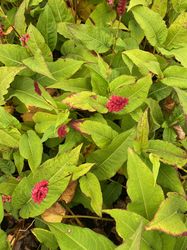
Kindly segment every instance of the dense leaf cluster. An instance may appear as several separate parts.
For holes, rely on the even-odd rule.
[[[21,239],[20,230],[27,232],[31,229],[41,249],[112,250],[185,250],[187,246],[187,222],[186,218],[187,206],[186,196],[187,178],[187,49],[187,0],[132,0],[128,1],[82,0],[2,0],[0,10],[0,193],[2,197],[0,201],[0,249],[5,250],[17,247]],[[10,220],[14,220],[15,224],[10,226]]]

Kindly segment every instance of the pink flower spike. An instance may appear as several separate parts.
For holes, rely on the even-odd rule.
[[[39,204],[44,200],[47,195],[48,191],[48,181],[44,180],[42,181],[41,181],[35,184],[35,185],[32,190],[32,198],[34,202],[34,203],[38,203]]]
[[[114,4],[114,0],[107,0],[108,5],[112,6]]]
[[[40,89],[37,81],[35,81],[34,84],[34,89],[36,93],[40,96],[42,95],[41,89]]]
[[[65,137],[68,132],[67,130],[67,126],[62,124],[58,129],[57,132],[59,138],[61,138]]]
[[[10,202],[11,202],[12,198],[12,196],[10,195],[2,195],[2,199],[3,203]]]
[[[112,96],[111,96],[109,100],[106,105],[106,106],[110,113],[111,112],[118,112],[122,110],[128,103],[129,99],[128,101],[128,98],[126,98],[119,96],[114,96],[116,95]]]
[[[30,39],[30,35],[26,33],[27,34],[25,34],[20,37],[20,41],[21,41],[23,47],[26,47],[27,45],[28,40]]]
[[[117,9],[117,13],[120,17],[121,16],[125,13],[127,0],[120,0],[118,2]]]

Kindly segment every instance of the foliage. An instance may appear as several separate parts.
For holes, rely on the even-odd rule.
[[[0,195],[0,249],[29,249],[27,237],[31,237],[35,249],[56,249],[141,250],[185,250],[187,246],[187,203],[186,199],[187,181],[187,47],[187,1],[143,0],[2,0],[0,8]]]

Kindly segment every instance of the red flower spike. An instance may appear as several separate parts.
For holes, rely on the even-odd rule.
[[[10,195],[2,195],[2,199],[3,203],[10,202],[12,201],[12,196]]]
[[[117,9],[117,13],[120,17],[121,16],[125,13],[127,0],[120,0],[118,2]]]
[[[1,23],[0,26],[0,38],[4,37],[5,33],[4,32],[4,27]]]
[[[35,185],[32,190],[32,198],[34,202],[34,203],[38,203],[39,204],[44,200],[47,195],[48,191],[48,181],[44,180],[42,181],[41,181],[35,184]]]
[[[40,96],[42,95],[41,89],[40,89],[37,81],[35,81],[34,84],[34,89],[36,93]]]
[[[29,34],[25,34],[21,36],[20,39],[21,42],[23,47],[26,47],[27,45],[28,40],[30,39],[30,35]]]
[[[68,132],[67,130],[67,126],[62,124],[58,129],[57,132],[59,138],[61,138],[65,137]]]
[[[119,96],[111,96],[109,100],[106,105],[107,108],[109,112],[118,112],[122,110],[128,103],[128,98],[126,98]]]

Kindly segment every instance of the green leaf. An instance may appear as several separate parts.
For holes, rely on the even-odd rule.
[[[186,46],[187,40],[187,29],[186,25],[187,19],[187,14],[186,12],[182,12],[171,25],[168,30],[168,33],[167,38],[164,44],[164,47],[169,50],[173,49],[174,48],[179,48],[183,46]]]
[[[89,173],[84,176],[80,178],[79,182],[80,184],[80,188],[83,193],[88,197],[91,199],[91,206],[93,210],[94,210],[97,215],[102,216],[102,205],[103,201],[101,189],[100,184],[96,176],[92,173]]]
[[[173,144],[166,141],[158,140],[150,140],[149,143],[147,151],[148,152],[152,153],[159,156],[161,161],[165,163],[170,164],[175,166],[180,167],[184,166],[187,162],[187,155],[185,151],[178,147]]]
[[[53,110],[55,108],[49,104],[42,96],[40,96],[35,92],[34,87],[34,82],[31,78],[23,77],[16,77],[16,78],[12,85],[11,84],[10,93],[9,99],[10,98],[14,96],[16,97],[23,103],[28,107],[30,106],[34,106],[49,110]]]
[[[23,134],[20,139],[19,144],[19,149],[21,156],[28,160],[29,165],[33,173],[34,172],[40,164],[42,159],[43,147],[40,139],[36,133],[32,130],[28,130],[27,133]]]
[[[49,5],[50,4],[46,4],[42,13],[40,14],[37,25],[38,30],[40,31],[49,47],[51,50],[52,51],[55,49],[57,41],[57,27],[56,23],[55,18],[51,9]]]
[[[166,39],[167,33],[167,29],[165,23],[162,19],[160,15],[157,13],[156,13],[147,7],[143,6],[135,6],[137,7],[133,7],[132,11],[135,19],[140,26],[144,32],[146,37],[151,45],[154,46],[158,46],[164,43]]]
[[[175,88],[175,92],[176,91],[181,105],[185,114],[187,114],[187,92],[182,90],[178,88]]]
[[[156,185],[154,185],[154,179],[153,175],[151,171],[139,157],[139,156],[134,153],[131,149],[129,149],[128,156],[128,162],[127,167],[128,175],[127,188],[127,192],[132,202],[128,204],[128,210],[135,212],[148,219],[152,219],[160,204],[163,200],[164,199],[164,195],[162,190],[160,186]],[[154,196],[154,199],[150,198]]]
[[[116,246],[108,239],[102,235],[95,232],[87,228],[83,228],[76,226],[63,224],[61,223],[48,223],[48,225],[50,229],[55,236],[58,242],[60,249],[65,250],[73,249],[80,250],[93,250],[98,249],[107,250],[111,250],[115,249]]]
[[[4,211],[3,204],[2,197],[0,194],[0,223],[1,223],[4,217]]]
[[[53,84],[57,82],[57,83],[69,78],[80,69],[83,64],[83,61],[72,59],[71,58],[63,59],[62,60],[61,58],[56,61],[47,63],[47,66],[49,70],[52,74],[53,76],[56,80],[52,80],[44,76],[38,76],[37,79],[40,83],[45,85],[46,86]]]
[[[127,85],[135,83],[136,80],[134,76],[128,75],[121,75],[119,76],[110,82],[109,85],[110,91],[112,92],[116,89],[121,88]]]
[[[21,135],[19,131],[17,130],[19,129],[13,128],[0,128],[0,145],[5,145],[6,147],[13,148],[18,148],[19,146],[19,140]]]
[[[116,222],[116,228],[117,232],[122,239],[126,242],[130,240],[137,231],[141,223],[144,226],[149,222],[144,218],[136,213],[125,210],[119,209],[112,209],[110,210],[103,210],[103,212],[108,214],[114,218]],[[148,250],[153,249],[158,250],[162,249],[162,243],[159,235],[153,231],[148,233],[148,232],[143,231],[141,237],[141,241],[140,243],[141,245],[139,249],[144,250]],[[135,249],[134,247],[133,250]]]
[[[60,81],[48,86],[50,88],[61,89],[66,91],[75,92],[87,91],[91,91],[91,87],[90,80],[89,78],[77,78],[73,79],[64,79],[60,80]]]
[[[0,105],[4,104],[4,97],[3,97],[6,93],[7,95],[8,89],[9,87],[11,82],[13,81],[15,76],[22,70],[25,68],[23,67],[12,67],[14,66],[10,67],[3,66],[1,67],[0,68]]]
[[[160,165],[160,161],[158,160],[160,160],[159,156],[155,155],[151,153],[149,154],[149,158],[153,166],[152,170],[154,179],[154,185],[156,185],[157,178],[159,173]]]
[[[141,238],[143,230],[143,223],[141,222],[139,226],[135,232],[131,237],[132,238],[127,239],[125,243],[122,245],[116,248],[116,250],[140,250],[141,244]]]
[[[120,134],[114,138],[110,145],[101,150],[97,150],[89,155],[87,159],[88,162],[92,162],[96,164],[92,171],[98,178],[100,180],[105,180],[110,178],[116,174],[116,173],[127,159],[127,150],[130,145],[131,147],[134,137],[134,129],[131,129]]]
[[[150,72],[159,76],[160,77],[162,77],[162,74],[159,63],[158,62],[156,57],[152,54],[146,51],[141,50],[137,49],[132,49],[134,50],[130,50],[123,52],[122,58],[123,57],[125,63],[125,57],[128,57],[138,68],[142,75],[146,75],[145,76],[150,73]]]
[[[117,182],[113,182],[109,183],[107,181],[103,183],[102,184],[103,203],[103,207],[109,208],[113,206],[112,205],[119,197],[122,191],[122,186],[121,184]]]
[[[168,0],[155,0],[153,1],[152,10],[160,14],[161,17],[164,18],[167,12],[167,10]]]
[[[161,164],[159,171],[159,172],[157,180],[158,184],[160,185],[167,190],[174,192],[177,192],[182,195],[185,195],[185,192],[182,184],[179,178],[179,176],[178,171],[174,168],[165,164]]]
[[[48,46],[45,42],[45,40],[44,38],[40,32],[36,27],[31,24],[30,24],[28,28],[27,32],[30,36],[30,38],[27,43],[27,45],[32,54],[35,55],[35,53],[41,53],[46,61],[52,61],[52,54]]]
[[[185,216],[184,214],[187,210],[187,203],[186,198],[176,193],[168,193],[168,197],[167,199],[163,201],[154,217],[154,218],[146,227],[147,230],[158,230],[174,236],[186,236],[187,232],[187,227],[184,222]]]
[[[105,106],[108,98],[97,95],[93,92],[87,91],[83,91],[78,93],[72,94],[68,97],[66,97],[63,101],[63,103],[74,109],[87,110],[91,112],[93,112],[97,111],[100,113],[107,113],[108,111],[106,107]]]
[[[171,0],[173,7],[176,12],[181,12],[186,10],[187,8],[187,0],[182,0],[176,1],[178,0],[173,0],[172,1]]]
[[[52,11],[55,18],[56,22],[60,22],[71,21],[73,20],[73,18],[72,14],[70,10],[67,6],[65,1],[63,0],[49,0],[48,3],[51,8]]]
[[[12,115],[6,111],[4,107],[0,107],[0,116],[1,118],[0,123],[0,127],[3,128],[3,127],[6,128],[12,128],[14,127],[20,129],[21,127],[21,125],[19,121]]]
[[[30,57],[26,59],[23,60],[23,64],[25,65],[34,72],[37,73],[41,74],[51,79],[55,80],[53,76],[49,70],[47,64],[44,59],[42,55],[39,53],[35,53],[34,57]]]
[[[4,250],[11,250],[11,249],[8,242],[6,233],[2,230],[0,228],[0,235],[1,249]]]
[[[27,27],[25,17],[25,12],[28,7],[29,3],[29,0],[25,0],[20,4],[15,16],[14,23],[15,28],[17,32],[21,35],[25,34],[26,28]]]
[[[88,120],[82,120],[76,124],[76,127],[81,133],[91,135],[92,138],[95,143],[98,147],[102,148],[106,146],[111,143],[111,141],[119,134],[109,126],[100,122]]]
[[[125,97],[129,99],[128,105],[123,109],[125,110],[120,111],[119,114],[125,114],[129,113],[133,111],[141,105],[146,99],[150,88],[152,83],[151,76],[149,75],[145,77],[139,79],[136,83],[127,85],[122,87],[122,88],[115,89],[112,94],[114,94]]]
[[[83,24],[79,25],[71,24],[66,24],[68,31],[71,34],[67,35],[70,37],[71,36],[75,41],[76,43],[77,39],[79,44],[80,42],[90,50],[93,50],[98,53],[103,53],[107,52],[110,48],[112,44],[113,40],[112,38],[112,34],[108,28],[90,25]],[[61,27],[59,25],[58,27],[58,32],[61,33],[60,31]]]
[[[166,69],[163,73],[164,74],[164,78],[160,81],[163,83],[169,86],[174,87],[183,88],[187,88],[186,82],[187,80],[187,68],[186,68],[179,66],[171,66],[167,68]]]
[[[138,141],[139,144],[141,149],[143,149],[147,148],[148,144],[149,128],[148,114],[148,110],[145,110],[141,117],[141,119],[139,120],[137,128],[136,141]]]
[[[152,2],[152,0],[131,0],[128,7],[128,11],[134,7],[138,5],[149,6]]]
[[[28,58],[29,56],[29,55],[25,47],[22,47],[18,45],[14,44],[0,44],[0,61],[7,66],[23,66],[22,60]]]
[[[22,171],[24,166],[24,158],[20,155],[19,151],[17,151],[13,153],[13,157],[15,165],[19,174],[21,174]]]
[[[32,229],[32,232],[39,242],[42,243],[48,248],[52,250],[56,250],[58,248],[58,244],[55,237],[54,236],[50,231],[40,228],[36,228]]]

